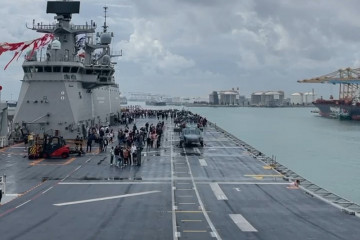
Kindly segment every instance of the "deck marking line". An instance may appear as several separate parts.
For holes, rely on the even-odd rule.
[[[93,202],[100,201],[115,199],[129,197],[143,195],[154,193],[157,193],[161,191],[146,191],[148,192],[143,192],[128,194],[115,196],[109,197],[99,198],[84,200],[69,202],[67,202],[55,204],[52,205],[58,206],[62,206],[78,204]]]
[[[262,174],[259,174],[255,175],[245,175],[243,176],[250,177],[282,177],[284,176],[280,174],[274,175],[268,175]]]
[[[208,166],[206,161],[204,160],[206,159],[199,159],[199,162],[201,166]]]
[[[180,232],[177,231],[176,216],[177,205],[176,207],[175,204],[175,191],[176,187],[175,186],[174,177],[175,173],[174,172],[174,155],[173,144],[170,144],[170,148],[171,174],[171,199],[173,208],[172,215],[172,230],[174,234],[173,236],[173,240],[178,240],[178,239],[180,236]],[[173,131],[168,131],[168,138],[172,140],[173,140]],[[172,122],[170,126],[171,128],[172,126]]]
[[[116,182],[110,181],[108,182],[60,182],[57,184],[62,185],[119,185],[136,184],[170,184],[167,182]]]
[[[74,161],[76,158],[71,158],[64,163],[63,164],[63,165],[67,165]]]
[[[202,220],[180,220],[183,222],[202,222]]]
[[[54,186],[51,187],[41,193],[43,194],[52,189]]]
[[[244,232],[257,232],[257,229],[256,229],[240,214],[229,214],[230,217],[239,228]]]
[[[199,193],[196,186],[194,176],[193,176],[191,167],[188,156],[185,153],[185,157],[187,165],[189,168],[189,173],[194,187],[194,191],[198,200],[199,204],[200,205],[202,210],[201,211],[203,214],[208,224],[212,231],[216,233],[216,239],[218,240],[222,240],[221,236],[218,233],[207,212],[202,201]],[[184,146],[183,149],[185,152],[186,153]]]
[[[194,148],[194,151],[198,153],[199,154],[201,154],[200,150],[198,148]]]
[[[5,212],[1,214],[0,213],[0,217],[2,217],[11,212],[15,210],[17,208],[14,208],[10,209]]]
[[[39,159],[30,163],[29,165],[34,166],[45,160],[45,158],[40,158],[42,159]]]
[[[208,231],[204,230],[183,230],[183,232],[190,233],[204,233]]]
[[[210,183],[210,186],[213,192],[217,199],[218,200],[228,200],[228,199],[225,194],[222,190],[218,184],[219,183]]]
[[[215,237],[216,238],[217,237],[216,233],[212,232],[210,232],[211,237]]]
[[[14,208],[18,208],[30,202],[31,200],[31,199],[21,204]]]

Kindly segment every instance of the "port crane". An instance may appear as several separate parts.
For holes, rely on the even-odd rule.
[[[299,83],[321,83],[338,84],[340,85],[339,90],[339,99],[350,100],[355,103],[360,101],[359,95],[360,97],[360,68],[346,68],[344,69],[340,69],[334,72],[328,74],[313,78],[301,80],[298,80]]]

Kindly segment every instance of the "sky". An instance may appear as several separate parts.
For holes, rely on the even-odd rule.
[[[116,81],[120,86],[120,91],[125,94],[132,92],[144,92],[167,95],[175,97],[206,97],[211,91],[239,88],[240,94],[249,97],[251,93],[258,91],[283,90],[286,97],[295,92],[308,92],[314,89],[316,94],[325,98],[338,93],[338,86],[323,84],[299,84],[297,80],[320,76],[347,67],[360,67],[360,16],[358,12],[360,1],[352,0],[341,1],[331,0],[209,0],[81,0],[80,14],[73,14],[73,23],[80,24],[94,20],[100,28],[104,20],[103,6],[108,6],[108,17],[109,31],[114,32],[113,47],[114,52],[122,50],[123,56],[116,59]],[[2,0],[0,27],[1,31],[0,42],[19,42],[39,38],[41,34],[26,28],[26,22],[29,26],[35,18],[37,22],[50,23],[54,22],[53,14],[46,14],[46,0]],[[13,62],[6,70],[2,70],[13,55],[9,53],[5,53],[0,56],[0,84],[3,88],[1,95],[2,100],[17,100],[23,75],[22,67],[23,57]]]

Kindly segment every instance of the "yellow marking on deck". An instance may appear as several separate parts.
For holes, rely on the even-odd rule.
[[[208,231],[204,230],[183,230],[183,232],[190,233],[205,233]]]
[[[69,164],[75,160],[77,159],[75,158],[71,158],[65,162],[61,163],[57,162],[53,163],[55,162],[40,163],[45,160],[45,158],[41,158],[41,159],[34,161],[31,163],[29,164],[33,166],[38,165],[47,166],[51,165],[56,166],[58,166],[68,165]]]
[[[263,166],[263,168],[267,170],[273,169],[274,168],[268,165]]]
[[[282,177],[284,176],[280,174],[276,175],[269,175],[260,174],[256,175],[243,175],[247,177],[252,177],[258,179],[263,179],[265,177]]]
[[[36,160],[30,163],[31,166],[33,166],[37,165],[41,162],[45,160],[45,158],[41,158],[41,159]]]
[[[74,161],[76,158],[70,158],[70,159],[63,164],[63,165],[67,165]]]

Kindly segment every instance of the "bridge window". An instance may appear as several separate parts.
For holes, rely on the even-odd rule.
[[[23,67],[24,74],[25,73],[29,73],[30,72],[30,68],[28,67]]]
[[[53,72],[61,72],[61,66],[54,66],[53,68]]]
[[[80,67],[72,67],[71,69],[71,73],[77,73],[79,68]]]
[[[43,72],[43,66],[35,66],[35,72]]]
[[[65,73],[69,73],[70,71],[70,67],[68,66],[64,66],[63,69],[64,74]]]
[[[45,66],[44,68],[44,72],[52,72],[52,67],[50,66]]]
[[[109,70],[103,70],[102,73],[102,75],[108,76],[110,72]]]

